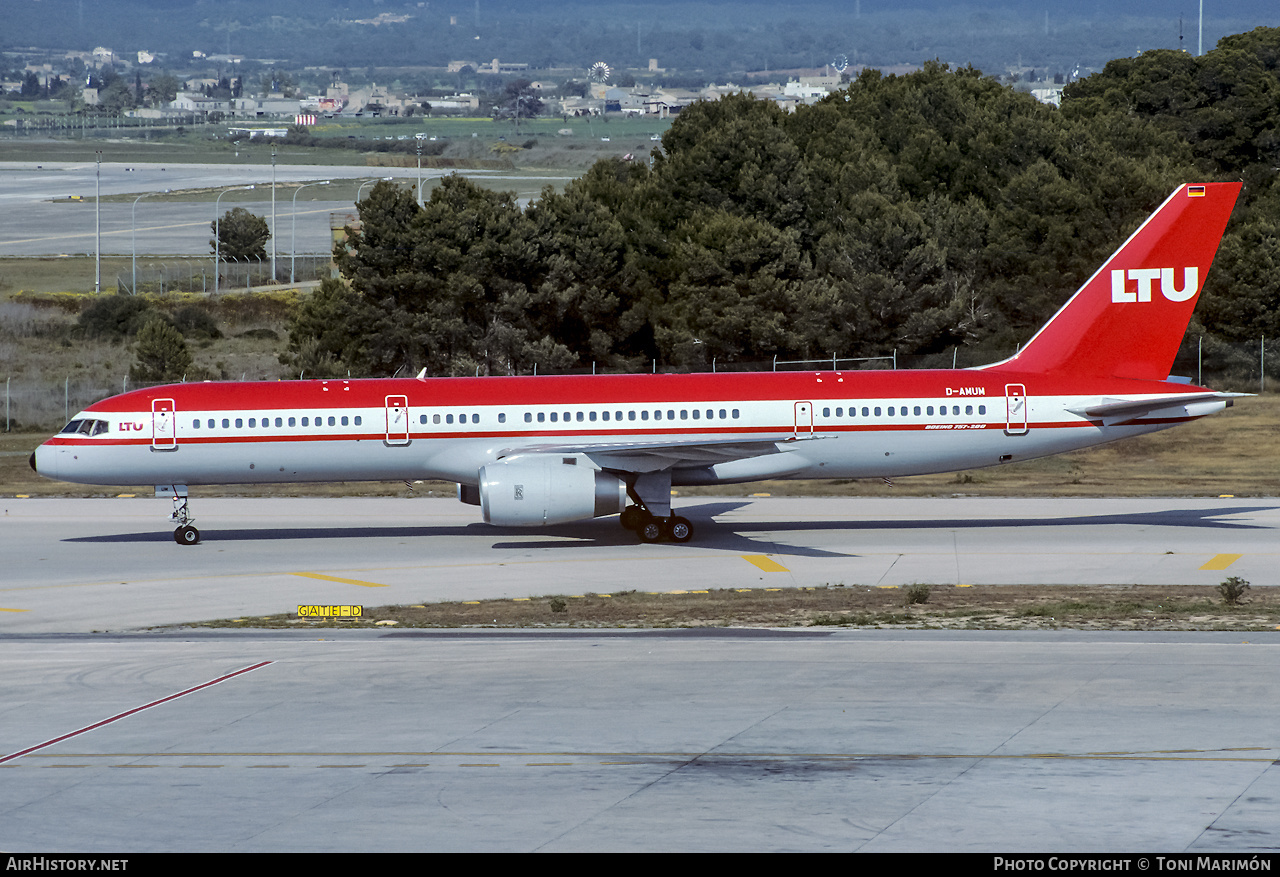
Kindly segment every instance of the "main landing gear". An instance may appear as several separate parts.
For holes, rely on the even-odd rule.
[[[635,531],[642,542],[655,543],[665,539],[679,543],[685,543],[691,540],[693,535],[693,527],[690,521],[680,516],[657,517],[637,505],[627,506],[620,516],[620,522],[624,528]]]
[[[193,524],[194,518],[189,514],[188,499],[184,492],[183,496],[175,494],[173,498],[174,510],[171,516],[171,520],[178,525],[174,532],[175,542],[182,545],[192,545],[200,543],[200,534],[198,530]]]
[[[670,499],[671,475],[668,471],[640,474],[627,484],[627,493],[634,505],[629,506],[620,514],[620,522],[624,528],[635,531],[642,542],[651,543],[667,540],[679,543],[687,543],[693,538],[693,525],[685,518],[671,514]]]

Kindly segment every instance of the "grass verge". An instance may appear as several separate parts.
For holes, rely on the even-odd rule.
[[[816,588],[712,588],[696,591],[591,593],[507,599],[364,607],[360,618],[327,619],[286,614],[217,620],[182,627],[342,629],[347,628],[419,629],[477,628],[536,629],[802,628],[1035,630],[1058,629],[1171,631],[1176,630],[1264,631],[1280,629],[1280,588],[1252,589],[1244,603],[1225,605],[1216,586],[931,586],[927,602],[907,602],[914,586],[882,588],[839,583]]]

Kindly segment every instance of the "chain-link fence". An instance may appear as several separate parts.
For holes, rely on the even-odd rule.
[[[244,292],[259,288],[317,281],[332,275],[332,259],[330,254],[302,254],[294,256],[277,256],[273,275],[270,257],[222,261],[218,275],[215,280],[213,259],[194,260],[184,259],[138,262],[136,273],[132,270],[116,275],[117,291],[123,294],[163,294],[168,292],[225,293]]]
[[[87,375],[67,376],[60,384],[30,381],[19,378],[6,378],[4,384],[5,432],[20,430],[50,431],[65,423],[76,413],[92,403],[112,395],[150,385],[130,382],[127,377],[117,382],[103,375]]]

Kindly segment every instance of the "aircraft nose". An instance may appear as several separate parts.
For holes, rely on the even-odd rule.
[[[44,445],[39,445],[29,458],[29,464],[34,472],[42,476],[56,478],[56,458],[54,449]]]

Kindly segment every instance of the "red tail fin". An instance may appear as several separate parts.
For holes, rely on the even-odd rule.
[[[1241,187],[1239,183],[1181,185],[1076,293],[1018,354],[997,366],[1020,371],[1098,377],[1111,376],[1146,380],[1166,380]]]

